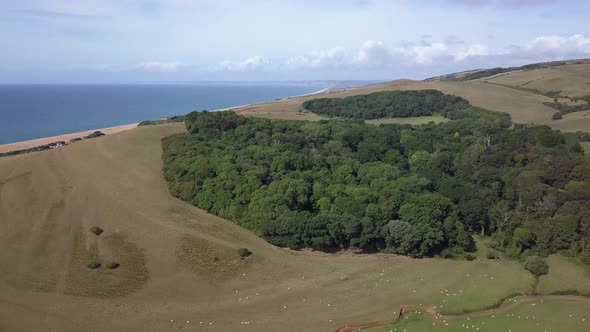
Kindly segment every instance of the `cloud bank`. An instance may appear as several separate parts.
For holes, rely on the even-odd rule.
[[[180,62],[174,61],[176,62],[166,62],[148,61],[146,62],[139,63],[131,67],[131,70],[135,71],[152,72],[157,72],[166,73],[177,72],[182,68],[183,64]]]
[[[267,59],[257,56],[235,61],[226,60],[220,63],[214,70],[231,72],[258,71],[286,71],[340,69],[346,70],[364,68],[380,68],[384,69],[414,66],[430,67],[455,64],[496,66],[511,59],[526,63],[582,57],[590,57],[590,37],[580,34],[568,35],[555,35],[540,36],[522,43],[522,46],[512,46],[496,50],[481,42],[470,43],[459,41],[455,38],[447,38],[441,41],[424,41],[404,44],[400,46],[388,45],[381,41],[375,40],[369,40],[360,45],[358,49],[348,49],[337,47],[313,51],[301,55],[283,58]]]

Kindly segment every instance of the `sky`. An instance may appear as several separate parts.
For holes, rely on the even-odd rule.
[[[386,80],[402,78],[420,79],[469,69],[521,65],[543,61],[590,57],[590,25],[587,18],[590,8],[590,1],[580,0],[299,0],[0,0],[0,83],[118,83],[216,80]]]

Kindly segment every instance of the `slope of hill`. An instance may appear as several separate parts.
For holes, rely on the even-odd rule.
[[[237,113],[274,118],[304,119],[317,120],[318,116],[304,111],[302,104],[307,100],[326,97],[343,97],[380,91],[436,89],[444,93],[461,96],[474,105],[494,111],[509,113],[515,123],[526,123],[545,124],[563,131],[590,131],[590,117],[576,113],[568,114],[558,121],[551,118],[558,111],[548,105],[557,97],[559,103],[570,105],[580,104],[582,101],[571,101],[576,97],[584,97],[590,95],[590,63],[586,60],[578,60],[571,62],[561,62],[527,66],[496,75],[466,81],[452,80],[445,76],[425,81],[401,80],[350,89],[343,91],[270,102],[237,109]]]
[[[162,138],[186,132],[182,124],[163,124],[138,128],[125,132],[80,142],[54,150],[0,159],[0,304],[0,331],[154,331],[175,330],[220,331],[333,331],[350,323],[378,321],[396,317],[403,305],[416,307],[436,305],[443,314],[482,310],[515,293],[530,293],[536,281],[515,261],[485,259],[485,246],[475,261],[432,259],[417,260],[386,254],[365,255],[352,253],[326,254],[309,251],[294,252],[272,246],[246,230],[171,197],[162,175]],[[589,130],[589,111],[572,113],[557,121],[550,119],[555,110],[542,104],[554,100],[543,94],[513,87],[529,85],[545,93],[560,90],[565,94],[584,93],[583,80],[568,79],[587,69],[589,65],[566,65],[556,69],[538,69],[478,80],[460,82],[439,80],[424,82],[404,80],[328,93],[322,96],[345,96],[384,90],[435,89],[462,96],[477,106],[510,113],[517,122],[545,123],[564,130]],[[559,256],[549,258],[550,273],[540,279],[539,290],[545,293],[561,292],[576,289],[583,293],[590,292],[590,270]],[[300,110],[302,102],[316,97],[306,96],[242,108],[237,112],[250,115],[297,119],[317,119],[321,117]],[[544,78],[524,85],[537,70],[549,79],[542,85]],[[237,253],[239,247],[249,248],[254,254],[242,260]],[[552,301],[552,310],[567,310],[567,304]],[[589,325],[580,323],[571,331],[587,331]],[[105,231],[98,236],[89,231],[94,225]],[[106,268],[112,261],[121,264],[117,269]]]
[[[533,281],[517,262],[493,260],[461,261],[433,259],[416,260],[390,255],[356,255],[349,253],[334,255],[305,252],[297,253],[273,247],[252,234],[225,220],[213,216],[171,197],[161,176],[161,137],[184,132],[182,124],[166,124],[138,128],[122,133],[80,142],[60,149],[0,159],[0,266],[6,267],[0,276],[0,331],[152,331],[175,330],[245,331],[332,331],[350,322],[378,320],[393,315],[403,304],[444,303],[449,311],[476,310],[485,307],[514,292],[529,292]],[[248,247],[254,254],[245,260],[239,259],[235,250],[240,247]],[[104,265],[93,271],[85,266],[95,258]],[[99,236],[88,231],[93,226],[99,226],[105,231]],[[110,270],[105,267],[111,260],[120,263],[119,269]],[[575,284],[564,282],[559,287],[576,288]],[[451,298],[443,293],[444,289],[457,295]]]
[[[536,70],[540,69],[553,68],[569,65],[590,64],[590,59],[574,59],[568,60],[554,61],[530,64],[518,67],[512,67],[504,68],[500,67],[485,69],[478,69],[455,73],[448,74],[427,79],[427,81],[434,80],[441,80],[462,81],[478,79],[516,71]]]

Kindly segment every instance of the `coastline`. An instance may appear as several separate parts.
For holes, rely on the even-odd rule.
[[[100,131],[106,135],[114,134],[135,128],[137,127],[138,123],[132,123],[134,124],[129,124],[97,129],[53,136],[5,144],[0,144],[0,153],[5,153],[18,150],[24,150],[51,143],[61,141],[69,142],[71,139],[84,137],[96,131]]]
[[[128,124],[104,128],[84,131],[34,139],[4,144],[0,144],[0,154],[20,150],[29,149],[48,144],[60,141],[68,142],[72,139],[84,137],[96,131],[100,131],[106,135],[113,134],[136,128],[139,123],[131,123],[133,124]],[[302,95],[289,96],[279,99],[280,100],[297,99],[295,98],[307,97],[318,94],[324,93],[330,91],[330,88],[325,88],[317,91]],[[237,110],[252,106],[257,104],[244,104],[246,105],[241,105],[212,110],[210,111],[212,112],[233,110]],[[273,101],[268,101],[265,103],[272,102]]]

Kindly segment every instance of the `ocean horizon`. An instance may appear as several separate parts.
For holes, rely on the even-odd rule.
[[[81,85],[63,84],[40,85],[30,84],[0,85],[0,144],[5,144],[59,135],[164,118],[176,115],[186,114],[192,111],[211,110],[233,107],[312,93],[327,87],[327,85],[292,82],[205,82],[201,83],[117,84],[85,84]]]

